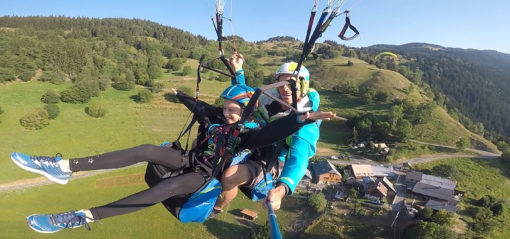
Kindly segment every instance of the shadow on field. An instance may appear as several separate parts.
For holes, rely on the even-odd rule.
[[[245,226],[238,225],[216,219],[209,219],[204,222],[204,224],[207,228],[208,231],[216,237],[219,238],[250,238],[250,237],[252,233],[251,229]]]
[[[136,103],[140,103],[140,99],[138,95],[131,95],[133,96],[128,97]]]
[[[165,100],[166,100],[173,103],[179,103],[179,101],[176,95],[172,93],[165,93],[164,96]]]

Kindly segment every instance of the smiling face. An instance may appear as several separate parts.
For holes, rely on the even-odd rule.
[[[240,120],[242,112],[242,108],[240,104],[235,101],[227,99],[224,99],[223,110],[223,116],[224,114],[226,124],[232,124],[236,123]]]
[[[280,96],[281,99],[285,102],[290,105],[292,104],[292,91],[290,85],[285,85],[278,88],[278,92]],[[286,81],[290,80],[293,75],[291,74],[283,74],[278,77],[278,81]],[[296,84],[297,92],[297,96],[299,100],[300,97],[300,84]]]

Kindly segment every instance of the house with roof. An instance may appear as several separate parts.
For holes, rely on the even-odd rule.
[[[378,151],[379,153],[383,155],[387,155],[389,152],[390,148],[384,143],[376,143],[378,144],[374,144],[374,146]]]
[[[412,184],[414,186],[415,183],[419,182],[422,178],[423,174],[422,172],[414,171],[410,171],[406,173],[405,180],[406,184]]]
[[[411,188],[412,193],[426,197],[428,201],[425,206],[431,208],[435,210],[444,209],[448,211],[454,212],[457,210],[456,206],[460,200],[458,193],[455,189],[456,185],[456,182],[445,178],[424,174],[420,172],[416,172],[408,172],[406,176],[406,184],[408,185],[408,189]]]
[[[377,200],[381,200],[386,197],[388,196],[388,190],[387,188],[382,182],[378,181],[377,182],[373,182],[369,183],[365,189],[365,198],[372,200],[376,199]]]
[[[380,178],[378,178],[378,181],[384,184],[388,190],[388,195],[392,196],[396,195],[396,189],[394,185],[388,178],[384,177]]]
[[[244,209],[240,211],[241,217],[249,220],[254,221],[258,216],[258,212],[248,209]]]
[[[311,164],[312,180],[312,182],[318,184],[325,184],[336,183],[341,182],[342,176],[334,166],[332,163],[327,160],[322,161]]]
[[[449,212],[451,212],[455,213],[457,210],[456,203],[451,203],[451,202],[429,199],[425,205],[425,206],[434,210],[439,210],[443,209]]]
[[[374,174],[372,170],[372,166],[367,164],[368,165],[353,164],[346,167],[347,172],[349,175],[349,176],[354,178],[357,180],[361,180],[363,177],[368,176],[374,176]]]
[[[371,165],[371,168],[373,173],[375,177],[389,177],[391,178],[395,176],[396,175],[393,166],[377,165]]]

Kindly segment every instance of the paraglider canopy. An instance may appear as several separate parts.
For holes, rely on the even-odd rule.
[[[391,52],[385,51],[387,52],[382,52],[378,54],[374,57],[374,60],[378,61],[377,60],[380,56],[387,55],[394,57],[396,59],[398,59],[398,56],[395,54]]]

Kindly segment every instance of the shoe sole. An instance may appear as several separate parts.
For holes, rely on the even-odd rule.
[[[17,158],[11,154],[11,158],[13,162],[24,170],[36,173],[43,175],[53,182],[60,184],[68,184],[66,183],[70,180],[69,179],[65,180],[59,179],[54,177],[50,174],[42,170],[40,170],[28,167],[23,164],[19,162]]]
[[[36,215],[40,215],[38,214],[33,214],[27,217],[27,225],[33,230],[37,232],[47,234],[54,233],[59,231],[61,230],[51,231],[45,231],[39,230],[31,226],[31,224],[29,222],[28,218],[31,218],[29,217]]]

